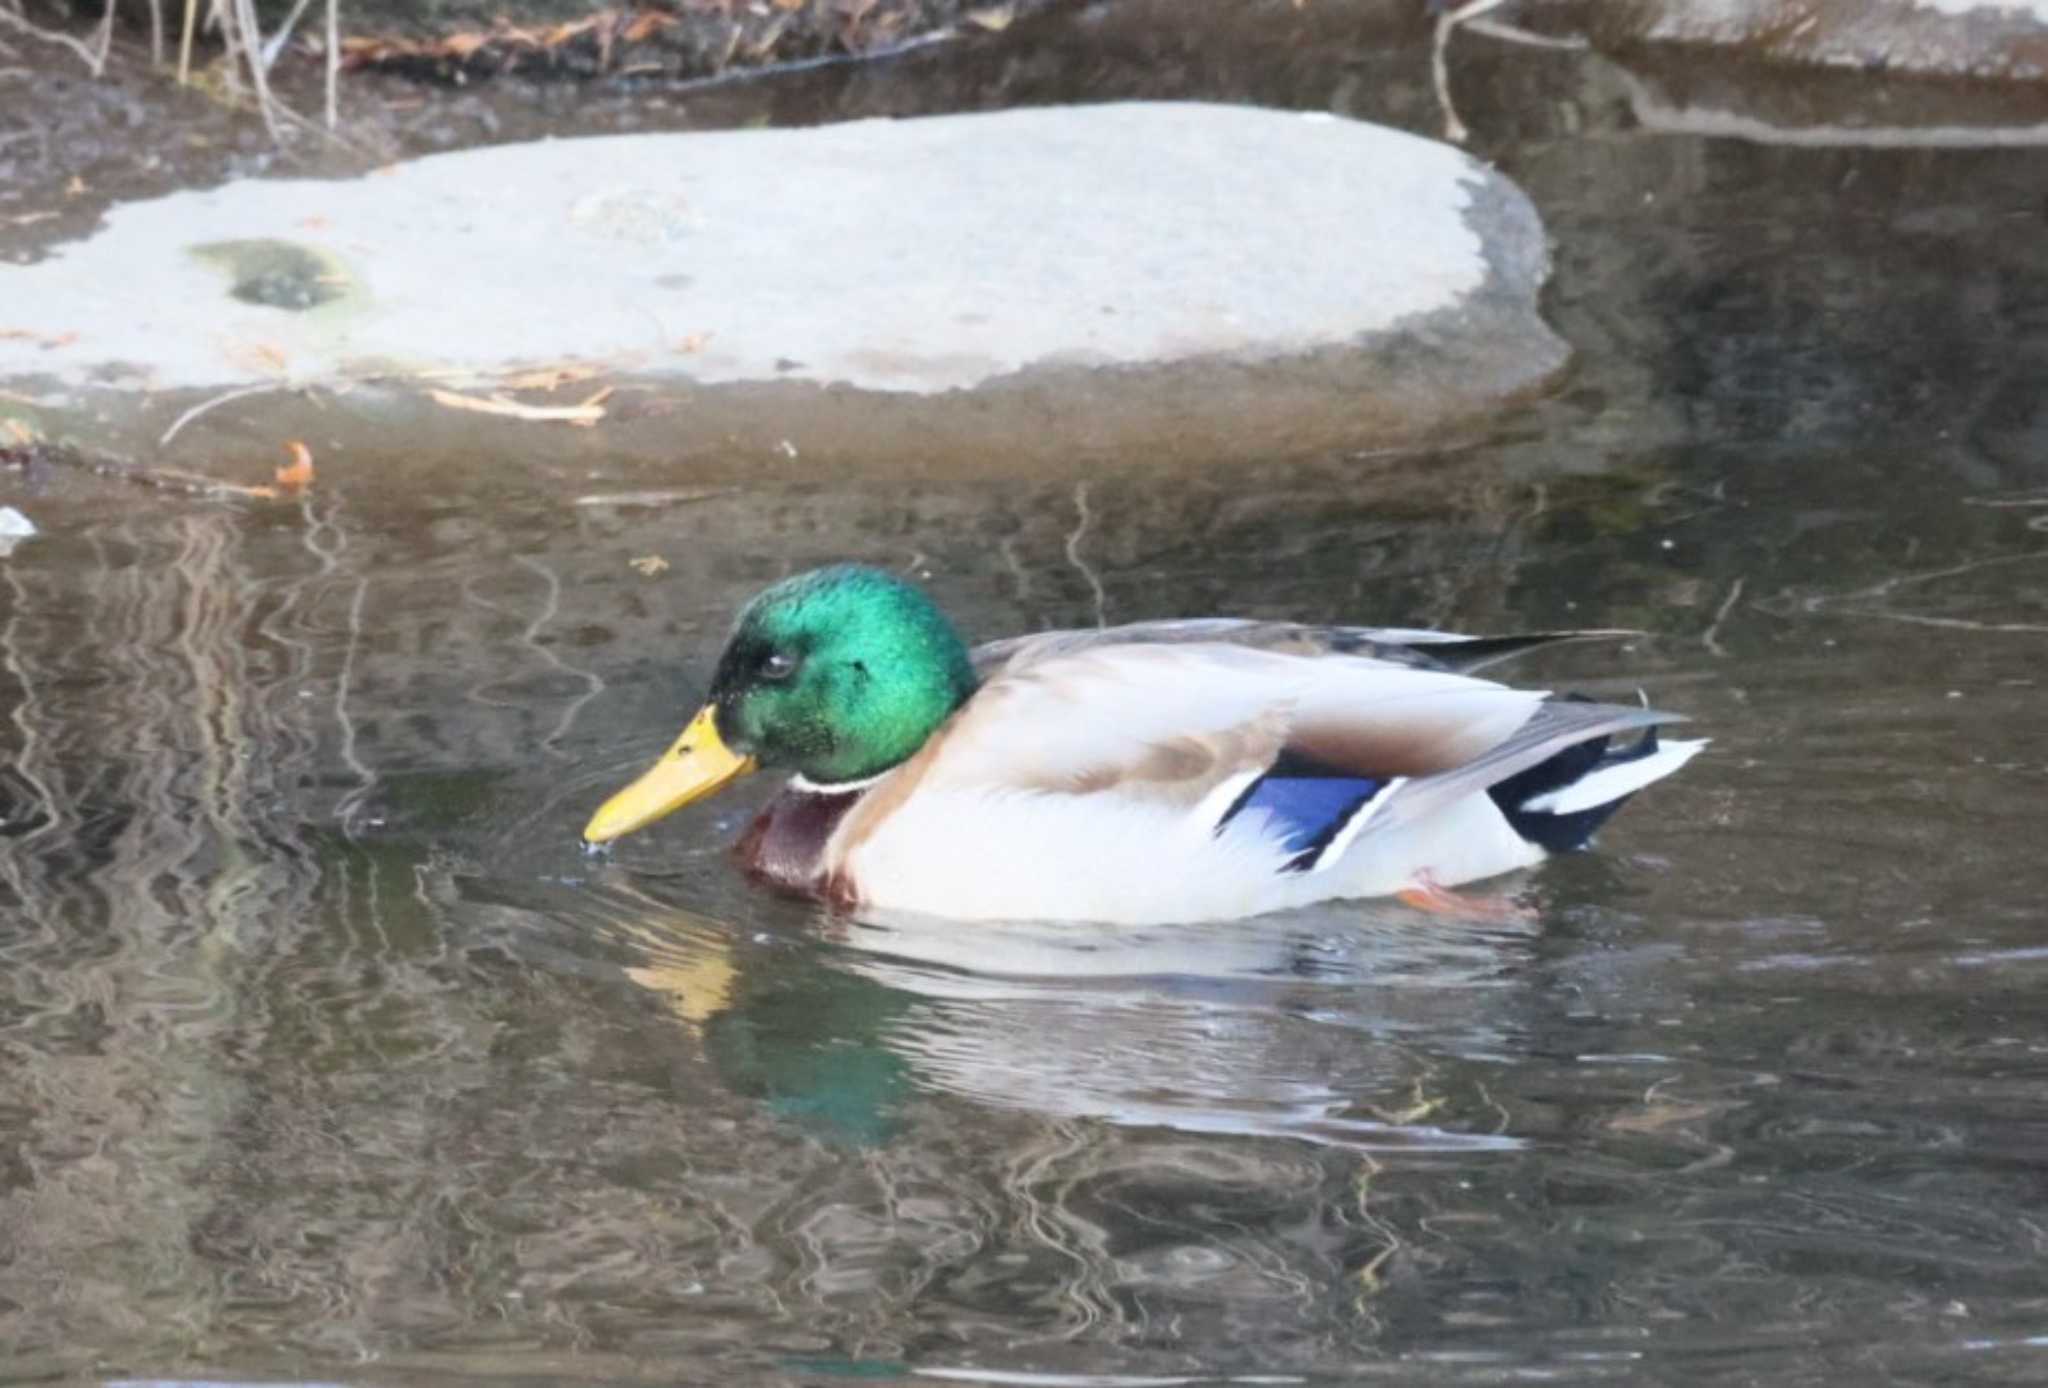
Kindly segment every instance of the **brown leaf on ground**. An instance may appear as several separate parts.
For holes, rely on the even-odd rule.
[[[482,397],[438,389],[428,390],[429,398],[446,407],[531,422],[561,422],[589,426],[604,418],[601,401],[612,392],[609,387],[580,404],[571,406],[545,406],[529,405],[500,396]]]
[[[34,443],[37,437],[34,431],[21,420],[11,417],[0,418],[0,429],[4,429],[6,433],[16,444],[25,446]]]
[[[515,391],[552,391],[563,385],[592,378],[597,374],[598,368],[590,365],[562,365],[536,369],[503,377],[497,382],[501,389]]]
[[[576,37],[600,28],[611,21],[615,17],[609,12],[592,16],[580,21],[560,23],[542,32],[538,37],[539,46],[549,48],[557,47]]]
[[[629,565],[644,577],[653,577],[668,570],[671,566],[665,559],[658,555],[647,555],[633,558],[628,561]]]
[[[243,369],[266,375],[282,377],[288,374],[289,355],[283,348],[267,343],[229,343],[222,351],[229,362]]]
[[[290,440],[284,445],[293,460],[290,464],[276,468],[274,474],[275,483],[279,488],[292,492],[300,491],[313,485],[315,473],[311,451],[306,444],[298,440]]]
[[[533,27],[516,26],[499,18],[490,28],[425,39],[361,36],[344,39],[340,46],[342,67],[349,69],[378,65],[416,63],[467,65],[496,57],[508,63],[518,54],[549,55],[587,38],[596,46],[600,69],[609,68],[615,43],[638,43],[680,22],[674,14],[657,8],[608,8],[578,20]]]
[[[985,7],[964,12],[963,17],[970,24],[991,32],[1001,32],[1007,29],[1016,18],[1014,5],[1004,4]]]
[[[78,332],[72,331],[55,334],[47,334],[27,329],[0,329],[0,340],[31,341],[45,351],[75,343],[79,337]]]
[[[650,10],[642,12],[626,24],[620,35],[621,39],[629,44],[643,41],[658,31],[671,27],[678,22],[675,17],[662,11]],[[795,0],[799,5],[803,0]]]
[[[83,196],[91,190],[81,176],[73,175],[66,186],[65,193],[67,197],[76,197]]]

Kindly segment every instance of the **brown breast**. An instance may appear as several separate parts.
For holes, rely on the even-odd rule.
[[[843,817],[863,796],[864,790],[825,792],[786,789],[765,807],[735,845],[734,854],[747,872],[775,888],[843,907],[851,905],[849,885],[827,875],[824,860],[826,846]]]

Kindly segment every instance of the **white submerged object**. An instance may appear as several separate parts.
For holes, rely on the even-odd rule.
[[[15,548],[21,540],[36,536],[39,532],[34,523],[22,512],[11,506],[0,506],[0,558],[11,556]]]

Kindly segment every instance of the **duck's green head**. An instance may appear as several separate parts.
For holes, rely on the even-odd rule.
[[[584,833],[588,842],[607,842],[703,796],[756,766],[787,769],[820,786],[860,780],[888,770],[911,756],[976,687],[967,649],[947,620],[920,589],[884,570],[844,564],[792,577],[764,591],[743,610],[719,660],[707,703],[659,763],[601,808]]]
[[[798,576],[769,588],[743,610],[714,673],[710,695],[720,736],[728,746],[767,767],[793,770],[816,784],[845,782],[877,775],[911,756],[976,686],[967,651],[951,624],[920,589],[890,573],[862,566],[841,565]]]

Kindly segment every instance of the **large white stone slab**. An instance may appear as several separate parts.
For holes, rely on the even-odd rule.
[[[1474,193],[1507,185],[1456,149],[1392,130],[1335,118],[1211,104],[1126,104],[769,130],[611,137],[499,146],[425,158],[354,180],[254,180],[114,208],[102,230],[41,263],[1,271],[0,376],[216,388],[287,376],[307,380],[591,358],[707,383],[801,379],[891,391],[957,390],[1038,365],[1142,365],[1213,355],[1276,357],[1343,344],[1455,306],[1485,285],[1491,269]],[[1544,265],[1533,216],[1514,193],[1507,207],[1519,239],[1510,266],[1532,299]]]
[[[628,136],[491,147],[427,158],[350,180],[255,180],[113,208],[101,229],[32,265],[0,268],[0,415],[106,456],[153,457],[169,438],[189,463],[311,431],[360,458],[387,452],[638,463],[688,458],[691,469],[871,460],[896,468],[1091,467],[1107,461],[1271,456],[1424,441],[1544,387],[1569,357],[1535,307],[1549,261],[1541,222],[1521,191],[1456,148],[1332,116],[1199,104],[1124,104],[770,130]],[[593,430],[448,409],[447,386],[556,407],[617,386]]]

